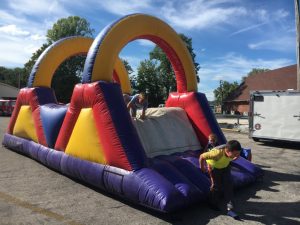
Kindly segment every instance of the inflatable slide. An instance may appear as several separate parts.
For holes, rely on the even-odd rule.
[[[80,37],[69,37],[58,41],[47,48],[34,65],[26,88],[21,89],[6,133],[3,140],[3,145],[12,150],[24,154],[61,173],[138,204],[163,212],[171,212],[207,199],[210,185],[209,177],[200,171],[198,160],[202,147],[206,145],[210,133],[215,133],[222,144],[226,140],[209,106],[205,95],[197,91],[196,75],[191,57],[185,45],[175,31],[160,19],[142,14],[133,14],[124,17],[105,27],[95,39]],[[147,39],[161,47],[169,58],[175,73],[178,91],[169,95],[164,108],[147,109],[147,119],[143,121],[131,118],[124,102],[122,93],[131,94],[130,82],[124,66],[118,57],[119,53],[127,43],[138,39]],[[63,61],[76,54],[86,54],[82,83],[75,85],[70,103],[66,105],[58,104],[54,92],[51,88],[51,82],[54,72]],[[262,175],[262,170],[242,157],[232,162],[232,176],[235,187],[241,187],[254,182]]]

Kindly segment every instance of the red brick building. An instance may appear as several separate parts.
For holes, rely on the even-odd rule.
[[[246,78],[244,82],[240,84],[240,85],[236,92],[224,101],[224,110],[228,112],[236,111],[242,114],[248,114],[249,110],[250,91],[261,90],[278,90],[297,89],[297,69],[296,65],[289,66],[265,72],[252,75]]]

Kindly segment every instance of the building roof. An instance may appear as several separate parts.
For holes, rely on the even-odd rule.
[[[0,82],[0,88],[1,86],[4,87],[5,86],[6,87],[17,90],[18,92],[19,90],[19,88],[13,86],[5,83]]]
[[[297,90],[297,64],[265,72],[252,75],[246,78],[244,82],[240,85],[237,91],[226,100],[226,102],[239,101],[249,101],[250,97],[250,91],[263,90],[283,90],[292,89]]]
[[[0,100],[1,98],[6,99],[12,99],[16,98],[19,92],[19,89],[10,85],[3,83],[0,82]]]

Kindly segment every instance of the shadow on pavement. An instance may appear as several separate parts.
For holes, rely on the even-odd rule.
[[[265,224],[299,224],[299,217],[300,213],[299,209],[300,205],[300,201],[290,202],[286,202],[286,200],[279,197],[277,202],[271,202],[261,201],[262,198],[256,193],[263,190],[263,194],[272,195],[276,195],[281,191],[276,188],[279,184],[278,182],[300,182],[300,175],[288,174],[265,170],[265,176],[263,181],[254,184],[240,190],[237,190],[235,196],[236,208],[235,210],[239,213],[242,220],[246,223],[249,221],[253,221]],[[175,213],[173,218],[171,214],[168,219],[158,216],[162,219],[173,224],[182,224],[186,225],[191,224],[206,224],[211,220],[220,215],[224,215],[224,212],[216,212],[209,209],[205,203],[201,205],[197,206]],[[297,195],[297,185],[295,185],[294,190],[291,194]],[[241,223],[232,219],[232,224]],[[217,224],[223,224],[221,220]],[[224,224],[228,224],[228,221],[224,221]],[[294,218],[298,218],[298,221],[295,221]],[[268,199],[264,195],[263,199]]]
[[[255,221],[259,222],[263,224],[299,224],[299,221],[295,221],[293,218],[299,218],[300,213],[299,209],[300,203],[299,201],[292,202],[288,202],[284,199],[280,199],[278,196],[278,202],[272,202],[260,201],[261,197],[257,196],[256,192],[260,190],[271,192],[267,195],[275,195],[281,191],[275,188],[280,184],[276,182],[300,182],[300,175],[288,174],[265,170],[265,174],[264,179],[261,183],[258,183],[251,187],[242,190],[237,196],[237,202],[240,207],[240,211],[243,212],[242,218],[245,220]],[[291,195],[297,195],[297,185],[295,184],[294,191],[291,192]],[[288,189],[293,189],[292,184]],[[264,199],[268,199],[265,196]],[[257,201],[255,200],[252,199],[257,199]]]

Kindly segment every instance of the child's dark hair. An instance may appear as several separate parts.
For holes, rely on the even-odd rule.
[[[241,149],[241,144],[236,140],[231,140],[227,142],[226,146],[228,150],[232,152],[233,151],[238,151],[240,152],[242,148]]]

